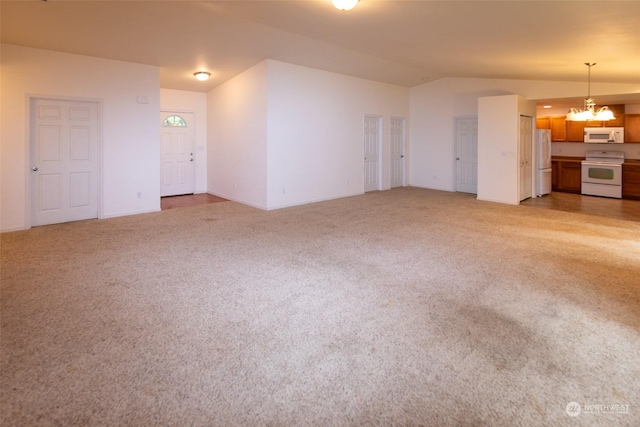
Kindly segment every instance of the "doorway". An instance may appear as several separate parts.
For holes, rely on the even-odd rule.
[[[161,197],[189,194],[194,194],[194,141],[195,137],[194,126],[194,113],[172,112],[166,111],[161,113],[160,121],[161,131]]]
[[[455,119],[455,147],[456,155],[455,159],[456,163],[455,167],[456,173],[456,191],[474,194],[477,194],[478,166],[478,121],[477,117],[461,117]]]
[[[371,116],[367,115],[364,119],[364,192],[379,190],[380,170],[381,121],[381,117],[377,116]]]
[[[99,138],[98,103],[82,101],[32,98],[30,102],[30,159],[31,225],[36,226],[98,218],[98,142]]]
[[[400,118],[392,117],[390,121],[390,160],[391,164],[390,170],[391,178],[390,187],[392,188],[406,185],[405,184],[405,118]]]

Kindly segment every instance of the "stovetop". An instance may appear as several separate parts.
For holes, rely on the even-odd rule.
[[[586,159],[584,160],[587,162],[609,163],[616,164],[620,164],[624,162],[624,157],[625,153],[618,151],[601,151],[596,150],[592,151],[587,151],[585,154]]]

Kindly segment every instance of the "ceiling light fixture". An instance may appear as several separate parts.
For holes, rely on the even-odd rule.
[[[194,73],[195,78],[200,81],[206,81],[210,77],[211,73],[203,71],[199,71],[199,72]]]
[[[352,9],[358,4],[359,0],[332,0],[332,3],[334,6],[336,8],[343,11],[347,11]]]
[[[605,121],[614,120],[615,118],[612,111],[606,106],[604,106],[595,111],[595,101],[590,95],[590,79],[591,67],[596,65],[596,63],[583,63],[589,67],[588,80],[588,95],[584,102],[584,110],[581,110],[573,108],[570,109],[566,116],[566,120],[571,121],[590,121],[594,120],[599,121]]]

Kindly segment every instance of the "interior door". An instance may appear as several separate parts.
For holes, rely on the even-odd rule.
[[[390,144],[391,178],[390,187],[396,187],[403,186],[405,177],[405,163],[404,159],[405,145],[405,118],[391,118],[390,123]]]
[[[161,197],[168,196],[190,194],[194,193],[194,114],[188,113],[161,112]]]
[[[379,162],[380,142],[380,135],[381,121],[380,117],[374,116],[365,116],[364,125],[364,192],[379,190],[379,186],[380,166]]]
[[[31,213],[31,224],[35,226],[96,218],[98,214],[98,103],[60,100],[32,99],[30,103]]]
[[[455,125],[456,166],[456,191],[474,194],[477,194],[478,158],[478,121],[477,117],[470,117],[466,118],[455,118]]]
[[[519,176],[520,188],[519,201],[532,197],[533,192],[532,188],[533,178],[532,153],[532,145],[533,133],[532,118],[527,116],[520,116],[519,131],[519,157],[520,163]]]

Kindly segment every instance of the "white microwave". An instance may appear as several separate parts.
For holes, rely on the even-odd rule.
[[[584,131],[584,143],[624,143],[624,127],[591,127],[593,128],[586,127]]]

